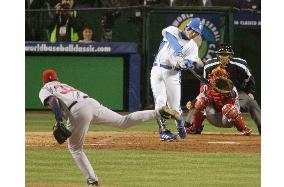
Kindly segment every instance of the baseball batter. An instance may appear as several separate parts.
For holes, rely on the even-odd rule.
[[[217,90],[206,85],[202,85],[200,88],[200,93],[194,102],[188,102],[187,107],[189,110],[188,119],[186,127],[186,132],[190,134],[199,134],[203,131],[203,126],[202,124],[206,116],[208,122],[217,127],[227,128],[236,127],[239,132],[243,135],[250,135],[252,131],[251,129],[247,127],[243,119],[242,115],[240,111],[240,106],[238,98],[238,93],[236,87],[233,87],[232,81],[231,84],[233,89],[225,93]],[[221,77],[225,80],[228,80],[229,75],[226,70],[218,66],[217,68],[213,69],[209,76],[209,83],[214,85],[217,79]]]
[[[155,105],[155,109],[161,108],[163,106],[167,105],[171,108],[177,111],[182,115],[182,111],[180,107],[181,93],[181,80],[180,78],[181,74],[180,70],[189,68],[193,68],[194,62],[199,60],[198,55],[198,47],[193,38],[201,34],[203,26],[198,18],[195,18],[191,20],[183,31],[174,26],[170,26],[162,30],[163,39],[160,44],[157,56],[155,58],[151,72],[151,86],[154,98]],[[166,125],[166,121],[162,119],[156,121],[159,127],[160,135],[160,140],[165,141],[170,141],[176,139],[176,135],[169,130]],[[180,138],[186,138],[186,133],[184,129],[184,124],[183,119],[179,120],[176,120],[176,125]]]
[[[91,123],[112,125],[117,127],[124,128],[143,122],[147,120],[173,117],[175,119],[180,120],[180,116],[178,112],[166,107],[157,108],[156,110],[139,111],[123,116],[107,108],[94,99],[90,97],[85,93],[66,84],[59,82],[56,72],[54,70],[48,69],[43,72],[43,81],[44,85],[39,92],[39,97],[41,101],[45,106],[49,106],[55,114],[56,123],[56,127],[62,127],[63,118],[67,123],[67,128],[70,132],[68,143],[68,148],[74,160],[86,179],[89,186],[98,186],[98,178],[93,169],[88,159],[83,150],[83,143],[89,127]],[[60,143],[64,143],[65,139],[58,141],[64,134],[55,135],[56,140]]]

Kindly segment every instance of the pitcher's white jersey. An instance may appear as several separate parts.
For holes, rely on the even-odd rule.
[[[177,63],[175,59],[175,52],[173,48],[171,48],[169,43],[165,36],[167,31],[169,33],[176,37],[179,43],[182,47],[182,54],[184,54],[184,59],[188,59],[192,61],[196,61],[197,58],[198,60],[198,47],[194,40],[188,40],[182,39],[181,34],[182,31],[177,28],[178,27],[172,26],[170,26],[162,30],[162,36],[164,37],[161,43],[159,51],[154,62],[154,63],[163,64],[175,67]]]
[[[41,89],[39,93],[39,97],[42,103],[45,105],[45,103],[44,103],[47,98],[51,96],[56,96],[59,100],[61,108],[62,114],[63,112],[63,116],[66,120],[68,118],[69,112],[68,108],[73,102],[78,101],[78,100],[83,98],[83,96],[87,96],[88,95],[66,84],[56,81],[52,81],[45,84]]]
[[[70,105],[75,101],[76,101],[84,96],[86,96],[88,95],[66,84],[61,83],[57,81],[51,81],[53,82],[46,83],[42,88],[39,93],[39,96],[42,103],[44,104],[45,99],[53,95],[55,96],[62,101],[65,105],[69,106]]]

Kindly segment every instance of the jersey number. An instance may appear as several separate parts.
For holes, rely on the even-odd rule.
[[[77,90],[73,88],[68,86],[59,85],[55,85],[54,87],[57,91],[58,88],[62,90],[58,91],[62,94],[66,94],[72,91],[76,91]]]

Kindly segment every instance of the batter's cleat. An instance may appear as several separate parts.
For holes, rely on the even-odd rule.
[[[163,105],[162,109],[159,110],[159,112],[162,118],[168,119],[173,118],[176,120],[181,120],[181,118],[180,114],[176,111],[172,109],[168,108],[170,107],[164,106]]]
[[[179,127],[178,129],[177,127],[178,133],[181,139],[185,139],[187,135],[184,127]]]
[[[99,186],[99,182],[95,180],[89,179],[87,179],[87,182],[88,186]]]
[[[162,132],[160,132],[160,140],[163,141],[172,141],[176,140],[176,135],[171,132],[171,131],[167,129],[168,130],[166,130]]]
[[[239,133],[243,134],[242,135],[246,136],[250,136],[252,132],[252,129],[251,129],[247,127]]]

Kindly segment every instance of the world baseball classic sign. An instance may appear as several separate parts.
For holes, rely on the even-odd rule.
[[[210,58],[216,57],[215,56],[215,52],[219,43],[220,43],[220,29],[221,25],[220,16],[217,14],[169,14],[167,20],[169,25],[172,25],[177,27],[181,30],[183,30],[190,21],[194,18],[200,18],[201,21],[204,26],[201,36],[199,36],[194,39],[197,44],[199,47],[199,58],[205,61]]]

